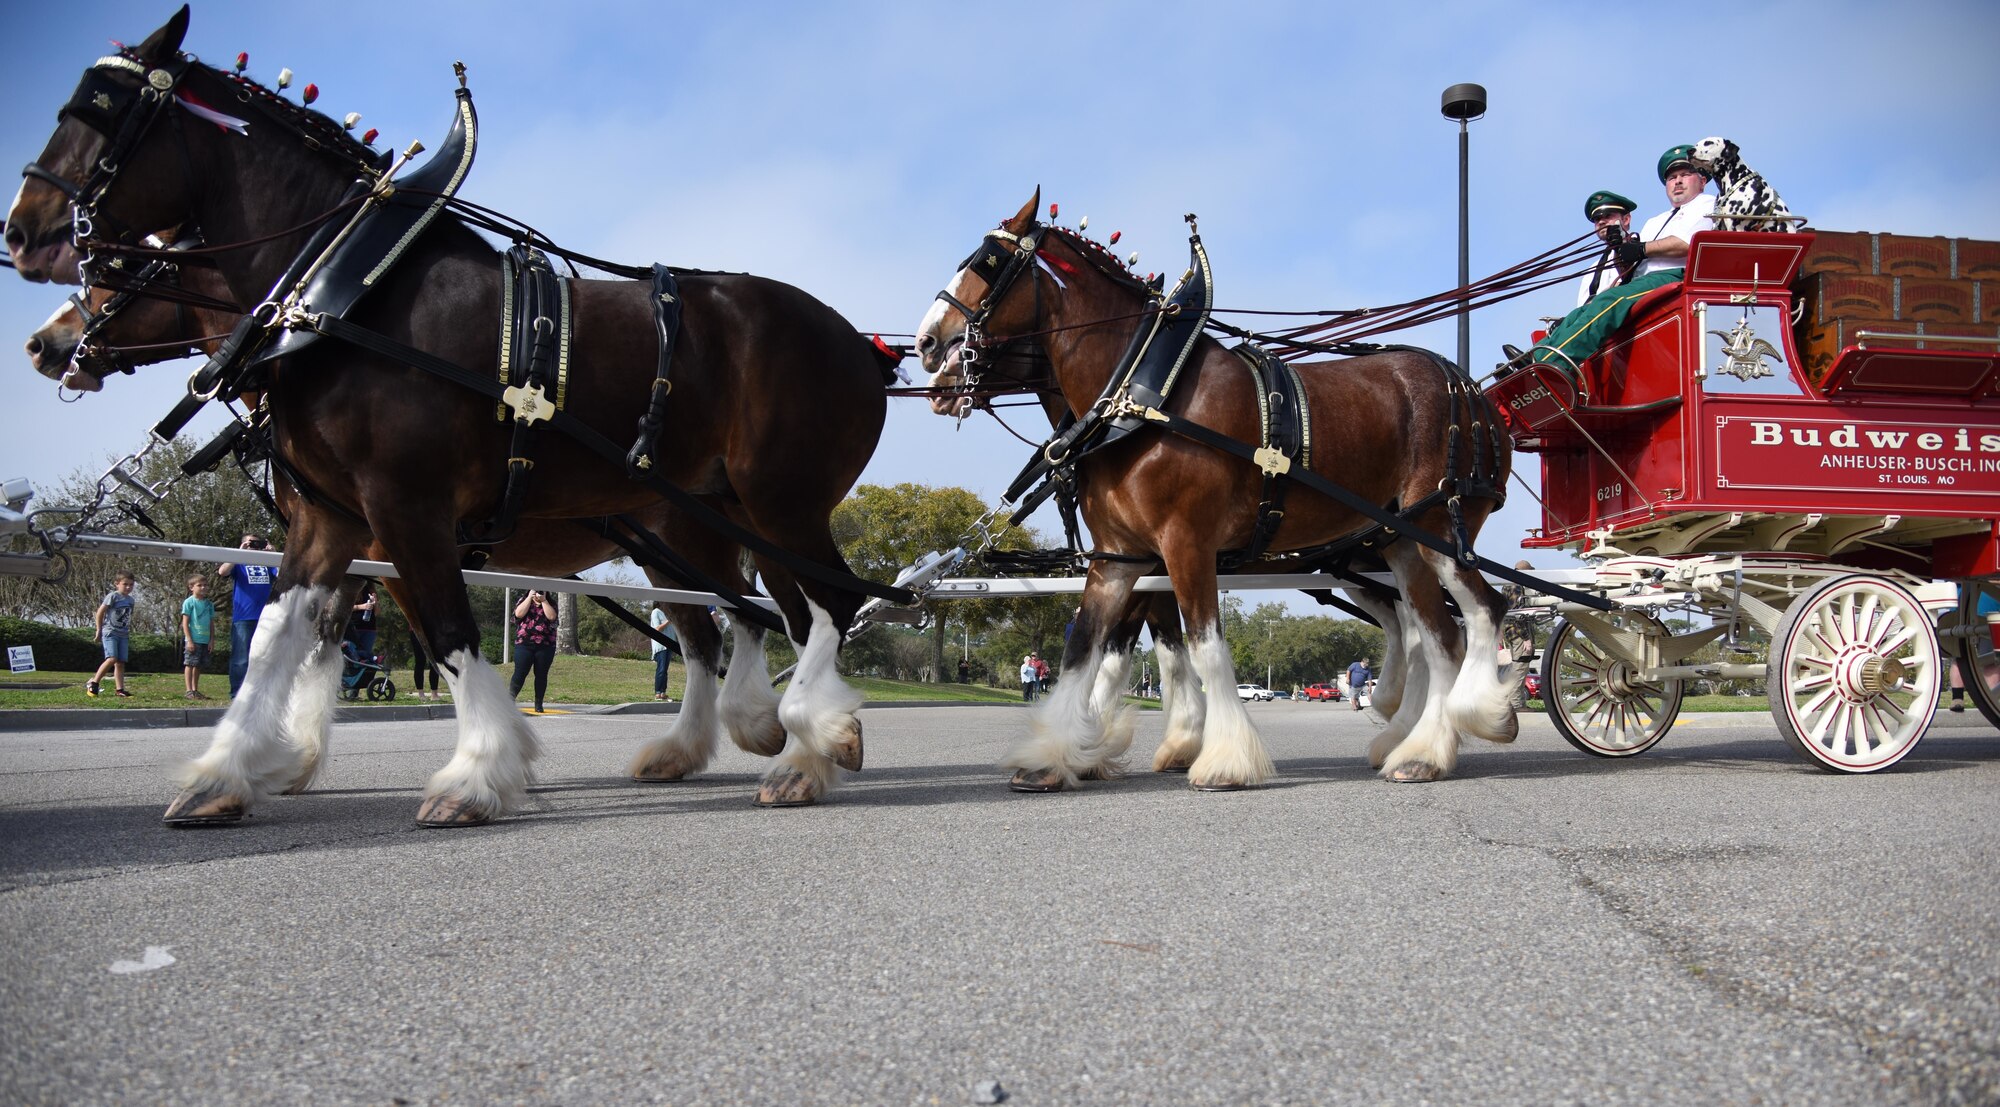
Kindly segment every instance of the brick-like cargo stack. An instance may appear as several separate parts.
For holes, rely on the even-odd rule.
[[[1950,337],[2000,338],[2000,242],[1865,232],[1815,231],[1816,240],[1805,258],[1795,290],[1803,309],[1796,333],[1805,370],[1815,382],[1823,380],[1843,347],[1857,345],[1857,331],[1926,336],[1910,348],[1992,350],[1992,346],[1949,342]]]

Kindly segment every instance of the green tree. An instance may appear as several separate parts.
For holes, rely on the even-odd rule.
[[[892,487],[862,484],[837,508],[832,519],[833,533],[856,574],[882,582],[892,582],[903,569],[932,552],[953,549],[987,507],[972,491],[956,487],[935,487],[906,482]],[[946,640],[985,632],[994,614],[983,603],[953,602],[933,606],[928,667],[931,680],[944,682],[954,678],[957,665],[945,666]],[[863,645],[858,639],[849,658],[850,667],[903,667],[890,656],[907,657],[907,652],[878,644]],[[897,674],[913,678],[917,671]]]

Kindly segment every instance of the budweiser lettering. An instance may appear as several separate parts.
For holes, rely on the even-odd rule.
[[[1843,423],[1826,435],[1825,445],[1836,448],[1858,448],[1865,442],[1868,448],[1899,450],[1912,440],[1910,431],[1861,428],[1852,423]],[[1775,445],[1783,443],[1788,437],[1786,424],[1779,422],[1752,421],[1752,445]],[[1794,426],[1789,427],[1789,441],[1798,446],[1821,446],[1821,426]],[[1914,445],[1920,450],[1935,451],[1945,449],[1946,437],[1937,431],[1925,431],[1914,435]],[[1974,450],[1970,431],[1966,428],[1956,428],[1951,431],[1953,451],[1966,452]],[[2000,455],[2000,434],[1982,433],[1977,440],[1977,452]]]

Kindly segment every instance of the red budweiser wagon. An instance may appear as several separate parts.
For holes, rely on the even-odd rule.
[[[1614,615],[1561,606],[1543,658],[1544,697],[1557,730],[1579,750],[1613,758],[1641,753],[1668,733],[1690,681],[1763,678],[1778,729],[1798,754],[1831,771],[1863,774],[1893,766],[1922,738],[1959,663],[1967,697],[2000,726],[2000,671],[1989,617],[2000,628],[2000,243],[1836,233],[1703,232],[1693,240],[1686,281],[1643,300],[1614,341],[1571,374],[1536,365],[1490,384],[1518,449],[1541,457],[1544,523],[1525,545],[1569,549],[1594,565],[1594,588],[1622,605]]]

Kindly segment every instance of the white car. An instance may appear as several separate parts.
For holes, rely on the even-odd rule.
[[[1252,683],[1246,683],[1237,685],[1237,695],[1241,701],[1271,701],[1274,697],[1272,692],[1259,685]]]

